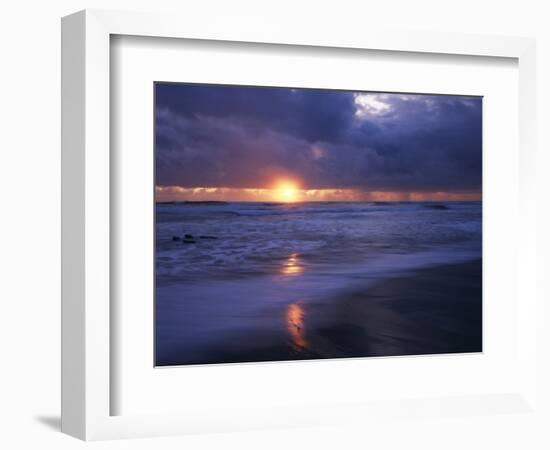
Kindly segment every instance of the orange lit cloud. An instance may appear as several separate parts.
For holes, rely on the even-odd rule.
[[[378,191],[365,191],[354,189],[300,189],[291,185],[279,185],[272,188],[243,188],[203,187],[157,186],[155,190],[156,201],[160,202],[173,201],[239,201],[276,202],[333,201],[463,201],[481,201],[481,193],[477,192],[400,192]]]

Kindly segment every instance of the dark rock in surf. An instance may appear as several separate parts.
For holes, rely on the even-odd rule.
[[[190,234],[186,234],[184,235],[185,239],[193,239],[193,236]]]
[[[214,236],[202,235],[198,237],[201,239],[212,240],[218,239],[218,237]]]
[[[178,236],[173,236],[172,239],[172,241],[179,241],[182,239]]]

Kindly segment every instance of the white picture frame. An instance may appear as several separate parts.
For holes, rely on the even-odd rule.
[[[236,29],[229,23],[204,24],[195,22],[192,17],[155,14],[86,10],[63,18],[62,25],[62,311],[62,431],[84,440],[155,436],[200,432],[244,429],[345,419],[374,420],[378,415],[387,416],[396,405],[395,400],[370,404],[344,404],[332,407],[330,411],[301,420],[303,411],[276,410],[269,414],[221,415],[217,418],[174,414],[126,415],[111,416],[111,393],[114,388],[110,377],[112,328],[110,304],[111,287],[110,272],[111,242],[110,184],[116,175],[110,171],[110,39],[112,35],[156,37],[353,49],[514,58],[518,60],[519,84],[519,182],[517,195],[520,201],[518,225],[517,284],[521,299],[518,305],[518,330],[521,367],[516,391],[493,395],[472,395],[467,397],[407,400],[400,403],[400,411],[434,410],[434,414],[456,413],[463,414],[499,412],[502,408],[531,412],[536,406],[536,373],[535,210],[535,43],[533,39],[521,38],[425,33],[403,33],[384,31],[353,31],[333,35],[313,30],[284,29],[252,23]]]

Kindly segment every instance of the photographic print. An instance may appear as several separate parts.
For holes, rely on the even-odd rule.
[[[356,91],[344,90],[155,82],[155,366],[162,366],[482,352],[482,97],[468,96]]]

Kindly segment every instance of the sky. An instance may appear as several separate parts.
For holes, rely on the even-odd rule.
[[[479,200],[481,196],[482,150],[482,99],[478,97],[361,92],[330,90],[164,83],[155,83],[155,156],[157,201],[191,200],[260,201],[279,201],[458,200]]]

